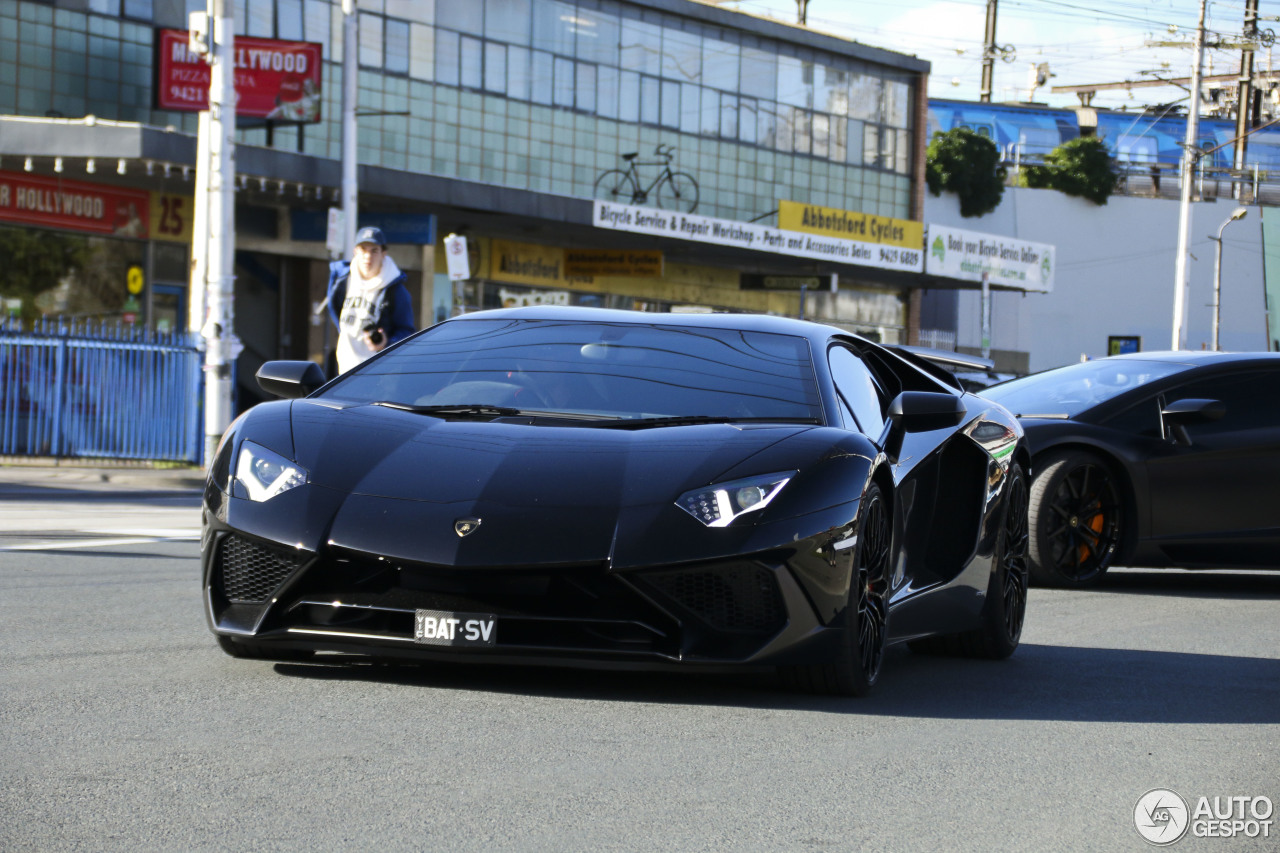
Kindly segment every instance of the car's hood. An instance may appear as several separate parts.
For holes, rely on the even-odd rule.
[[[629,517],[663,515],[683,492],[712,482],[773,445],[812,428],[805,426],[738,427],[718,424],[631,430],[549,426],[482,420],[450,420],[378,406],[360,406],[336,410],[307,400],[293,405],[292,432],[294,456],[316,486],[345,493],[330,532],[330,542],[340,547],[426,562],[460,565],[596,562],[611,559],[616,534]],[[464,538],[454,528],[464,519],[478,519],[481,527]]]

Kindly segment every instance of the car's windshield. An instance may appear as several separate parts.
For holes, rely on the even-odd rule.
[[[1187,369],[1189,365],[1168,362],[1122,358],[1091,361],[1070,365],[1002,383],[983,389],[978,393],[1000,403],[1017,415],[1059,415],[1074,416],[1122,393],[1155,380]]]
[[[796,336],[735,330],[622,323],[522,320],[461,319],[443,323],[345,375],[322,395],[336,400],[389,403],[407,407],[487,406],[626,419],[699,416],[729,419],[820,419],[821,409],[807,340]]]

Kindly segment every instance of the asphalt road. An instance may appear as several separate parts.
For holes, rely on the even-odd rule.
[[[1132,817],[1137,800],[1152,788],[1168,788],[1186,797],[1266,796],[1280,805],[1280,574],[1118,572],[1107,589],[1083,593],[1033,589],[1023,645],[1011,660],[999,663],[933,658],[894,649],[877,693],[856,701],[788,694],[768,676],[692,676],[495,667],[278,664],[232,660],[216,648],[204,622],[198,591],[194,497],[139,492],[127,497],[29,490],[0,495],[0,849],[6,850],[761,850],[1147,850]],[[1277,850],[1278,814],[1269,839],[1184,837],[1173,850]]]

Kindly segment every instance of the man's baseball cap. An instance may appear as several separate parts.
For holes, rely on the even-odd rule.
[[[380,228],[370,226],[360,229],[357,233],[355,239],[356,246],[362,243],[373,243],[383,247],[387,245],[386,237]]]

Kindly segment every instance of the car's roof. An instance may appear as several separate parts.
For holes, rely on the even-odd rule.
[[[1227,364],[1255,360],[1265,363],[1280,361],[1280,352],[1222,352],[1194,350],[1186,351],[1157,351],[1130,353],[1107,357],[1112,360],[1157,361],[1171,363],[1179,363],[1197,367],[1218,364]]]
[[[825,339],[835,335],[857,337],[839,328],[792,318],[756,314],[700,313],[660,313],[598,308],[559,306],[528,306],[516,308],[486,310],[458,316],[446,322],[473,320],[513,319],[615,323],[724,329],[773,333]]]

